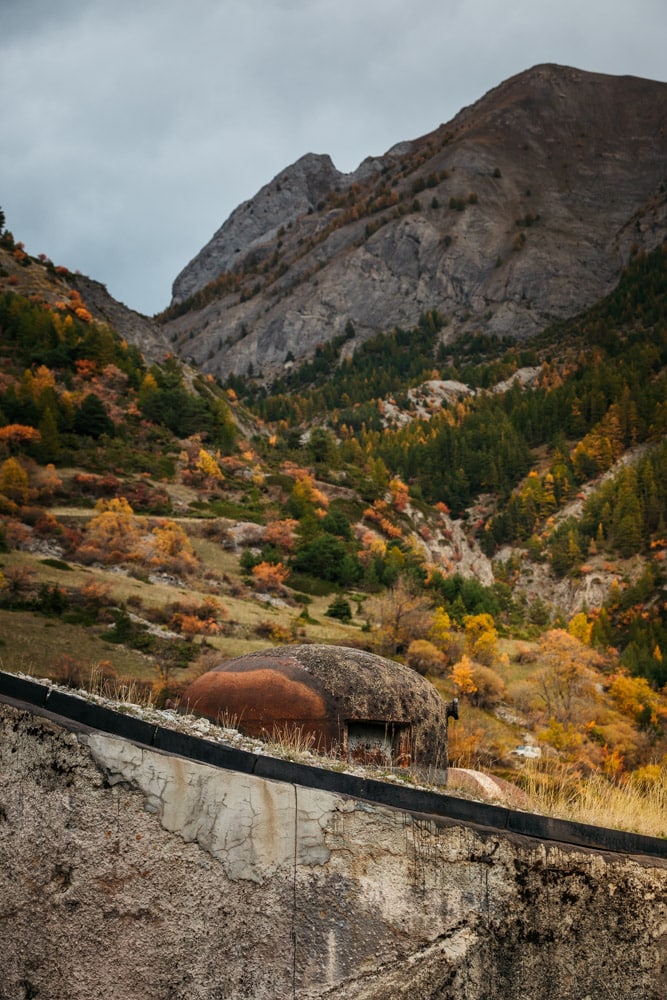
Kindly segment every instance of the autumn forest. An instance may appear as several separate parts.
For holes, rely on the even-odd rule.
[[[92,675],[117,684],[133,682],[159,705],[177,698],[185,683],[217,657],[295,640],[345,642],[399,659],[430,678],[444,696],[461,698],[461,719],[451,734],[452,763],[490,769],[518,783],[527,779],[515,749],[528,743],[577,782],[598,775],[611,786],[646,789],[666,781],[667,758],[667,642],[665,576],[667,541],[667,247],[635,255],[612,294],[569,322],[561,321],[526,343],[486,336],[450,338],[448,318],[432,310],[412,329],[387,331],[351,349],[353,327],[269,384],[253,371],[221,382],[167,355],[152,363],[94,312],[74,274],[32,255],[0,225],[0,654],[2,668],[49,674],[62,682],[85,687]],[[52,656],[42,655],[47,626]]]

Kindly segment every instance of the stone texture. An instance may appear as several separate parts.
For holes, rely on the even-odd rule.
[[[446,337],[479,330],[516,337],[530,336],[553,319],[572,315],[610,291],[633,251],[658,245],[667,236],[667,138],[663,126],[667,116],[667,84],[544,65],[511,78],[431,134],[365,163],[353,174],[341,175],[327,157],[305,156],[237,209],[174,283],[174,302],[180,302],[222,274],[245,274],[239,287],[170,320],[165,330],[181,354],[214,374],[245,373],[250,365],[268,379],[282,372],[289,358],[304,359],[320,344],[343,332],[349,319],[354,323],[357,343],[380,330],[414,326],[422,312],[436,308],[449,319]],[[402,192],[403,215],[389,206],[339,223],[348,204],[343,197],[355,185],[359,204],[385,184],[387,192]],[[438,183],[413,195],[413,184],[437,173]],[[317,208],[324,196],[338,190],[338,204]],[[449,209],[451,197],[463,201],[462,211]]]
[[[89,277],[77,274],[71,276],[71,282],[80,292],[84,302],[96,319],[106,322],[123,338],[138,348],[149,362],[161,362],[169,351],[169,347],[159,326],[153,319],[138,313],[112,297],[103,284]]]
[[[333,996],[356,1000],[396,997],[419,1000],[464,996],[473,1000],[660,1000],[667,991],[667,862],[567,848],[382,807],[341,796],[222,771],[96,733],[71,731],[18,707],[0,704],[0,992],[3,1000],[47,997],[51,1000],[85,1000],[99,996],[121,1000],[310,1000]]]
[[[487,774],[473,769],[449,767],[448,772],[447,790],[455,794],[468,796],[471,798],[513,808],[525,810],[529,808],[529,798],[517,785],[491,774]]]
[[[327,155],[306,154],[267,184],[251,199],[241,204],[192,261],[182,270],[173,283],[173,298],[177,302],[187,298],[223,273],[241,265],[253,251],[261,253],[261,248],[277,238],[278,230],[315,207],[319,200],[338,183],[342,176]]]

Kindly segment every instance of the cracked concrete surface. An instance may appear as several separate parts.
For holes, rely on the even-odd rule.
[[[339,795],[220,770],[96,733],[77,734],[29,711],[0,704],[0,999],[23,1000],[28,996],[56,1000],[282,1000],[340,997],[350,1000],[466,998],[472,1000],[660,1000],[667,994],[667,860],[612,855],[537,841],[380,806]]]
[[[244,879],[263,884],[278,872],[297,865],[325,865],[331,854],[324,841],[324,831],[330,820],[332,796],[325,793],[227,771],[146,749],[103,733],[94,733],[84,739],[98,765],[107,776],[110,786],[123,783],[144,793],[146,811],[155,813],[164,829],[198,845],[223,865],[226,876],[231,880]]]

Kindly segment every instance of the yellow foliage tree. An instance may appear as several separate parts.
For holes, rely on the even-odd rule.
[[[54,373],[46,366],[42,364],[37,369],[33,377],[32,384],[33,400],[37,402],[44,391],[50,389],[55,390],[56,381]]]
[[[563,629],[555,629],[547,632],[540,638],[539,659],[541,666],[532,678],[544,707],[547,718],[551,718],[560,723],[582,723],[594,713],[594,707],[599,699],[597,688],[600,678],[597,668],[602,665],[602,657]]]
[[[197,567],[198,563],[191,542],[183,528],[174,521],[166,519],[159,521],[143,544],[144,560],[151,566],[167,572],[186,573],[193,572]]]
[[[452,629],[450,616],[441,605],[436,610],[428,636],[433,643],[445,653],[451,640]]]
[[[473,663],[467,654],[464,654],[460,661],[454,665],[451,674],[452,681],[461,696],[469,696],[474,695],[477,690],[473,675]]]
[[[493,618],[488,612],[475,615],[466,615],[463,620],[467,651],[472,658],[483,664],[488,665],[493,663],[497,654],[497,645],[498,635]]]
[[[199,452],[198,459],[196,465],[197,470],[204,478],[215,481],[221,481],[224,477],[219,465],[215,458],[207,451],[202,447]]]
[[[567,632],[585,645],[590,645],[593,624],[584,612],[579,612],[568,622]]]
[[[538,733],[540,741],[547,743],[557,750],[566,752],[571,755],[580,748],[583,742],[583,735],[571,722],[565,723],[551,717],[547,727]]]
[[[126,498],[120,497],[108,500],[100,499],[95,506],[97,513],[88,524],[84,541],[77,551],[78,557],[85,562],[101,562],[109,564],[125,561],[134,561],[141,557],[139,546],[140,540],[139,527],[132,508]]]
[[[149,371],[144,377],[140,386],[138,396],[140,405],[142,405],[154,394],[159,391],[158,383],[153,375]]]
[[[647,725],[658,726],[660,719],[659,711],[660,709],[658,696],[651,688],[646,677],[633,677],[623,670],[614,675],[608,690],[621,713],[641,725]]]
[[[428,639],[439,649],[443,652],[448,662],[459,657],[463,651],[464,645],[461,633],[455,629],[449,615],[443,607],[438,607],[434,614],[432,623],[427,635]]]
[[[300,518],[309,510],[319,508],[322,512],[328,508],[328,499],[320,490],[315,487],[313,478],[305,470],[296,469],[296,480],[292,489],[291,496],[292,503]]]
[[[0,493],[15,504],[26,504],[30,498],[31,493],[28,475],[16,458],[9,458],[0,465]]]

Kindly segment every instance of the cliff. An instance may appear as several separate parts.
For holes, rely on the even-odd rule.
[[[317,345],[353,328],[356,336],[345,349],[381,330],[414,326],[421,313],[435,308],[448,319],[446,337],[478,331],[521,338],[535,334],[551,320],[571,316],[610,291],[633,252],[658,245],[667,233],[667,139],[663,125],[667,115],[667,84],[626,77],[613,77],[545,64],[510,79],[428,135],[400,145],[345,175],[337,171],[328,156],[306,155],[267,184],[254,198],[238,207],[174,282],[172,307],[164,314],[166,336],[181,354],[219,376],[251,370],[271,379],[286,365],[312,355]]]

